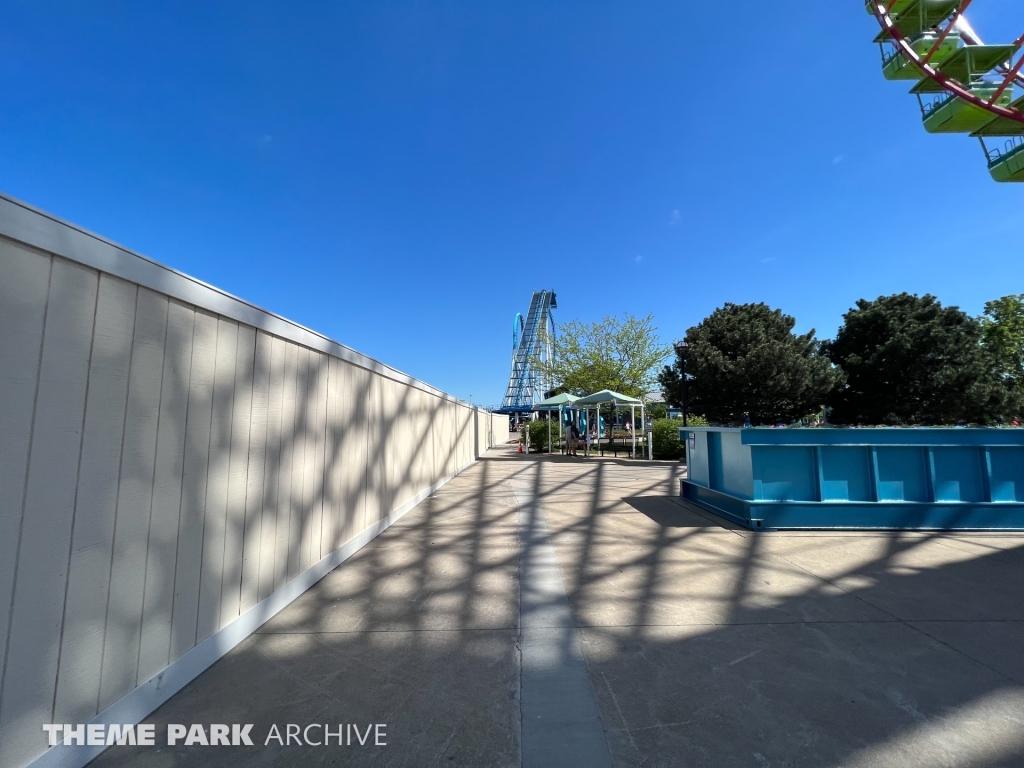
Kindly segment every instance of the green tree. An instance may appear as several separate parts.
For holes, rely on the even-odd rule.
[[[575,320],[559,327],[553,346],[552,360],[547,367],[552,383],[577,396],[583,396],[604,389],[609,389],[631,397],[639,397],[650,391],[656,381],[657,368],[672,351],[659,340],[652,316],[637,318],[628,314],[621,317],[606,317],[601,322],[585,323]]]
[[[827,356],[847,373],[846,385],[833,392],[831,420],[837,423],[865,423],[948,424],[960,421],[980,422],[1002,415],[1006,407],[1008,390],[998,373],[998,365],[993,354],[982,345],[982,324],[956,307],[943,307],[935,297],[903,293],[880,297],[874,301],[860,300],[846,315],[835,340],[824,345]]]
[[[996,358],[1000,371],[1007,381],[1012,392],[1011,408],[1020,409],[1024,403],[1024,294],[1006,296],[986,303],[983,316],[981,320],[984,345]]]
[[[686,349],[678,349],[675,363],[664,368],[659,378],[668,401],[675,406],[683,405],[683,370],[690,379],[687,388],[687,409],[704,414],[711,422],[738,424],[748,417],[753,424],[772,423],[803,417],[822,407],[830,391],[842,380],[842,376],[821,353],[813,330],[803,335],[794,334],[795,319],[762,303],[740,305],[727,303],[685,333]]]

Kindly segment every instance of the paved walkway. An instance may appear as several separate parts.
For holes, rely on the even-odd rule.
[[[681,467],[669,463],[525,456],[507,446],[493,451],[320,582],[147,720],[156,723],[159,744],[167,723],[253,723],[254,747],[111,748],[94,766],[288,766],[323,765],[440,766],[852,766],[1024,766],[1024,536],[1002,534],[750,533],[675,500]],[[386,746],[262,746],[272,723],[285,735],[288,724],[386,723]]]

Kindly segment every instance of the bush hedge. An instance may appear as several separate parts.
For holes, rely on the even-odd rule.
[[[544,420],[528,421],[529,435],[529,446],[531,451],[547,451],[548,445],[548,422]],[[558,427],[557,423],[551,423],[552,437],[552,441],[557,441],[557,433]],[[525,430],[521,434],[521,443],[525,438]]]
[[[674,418],[655,419],[652,424],[653,434],[653,455],[655,459],[680,460],[685,454],[685,446],[679,438],[679,432],[683,427],[682,419]],[[707,426],[706,420],[699,416],[689,415],[688,420],[688,426]]]

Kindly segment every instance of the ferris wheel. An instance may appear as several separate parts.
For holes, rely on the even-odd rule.
[[[1024,35],[1007,44],[985,44],[971,26],[965,13],[973,0],[867,0],[865,9],[879,21],[881,30],[875,39],[881,49],[883,76],[889,80],[916,81],[909,91],[918,98],[925,130],[931,133],[964,133],[979,139],[992,177],[996,182],[1024,182],[1024,74],[1024,55],[1021,51]]]

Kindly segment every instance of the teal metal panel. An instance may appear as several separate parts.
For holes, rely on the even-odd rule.
[[[749,523],[747,527],[771,530],[788,529],[837,529],[941,530],[1024,530],[1024,504],[977,504],[957,502],[940,503],[888,502],[854,502],[840,503],[786,502],[760,503],[750,503],[749,518],[762,521],[761,527]],[[739,520],[734,516],[729,519]]]
[[[753,477],[751,448],[742,444],[740,432],[721,432],[718,444],[720,449],[718,465],[721,473],[718,477],[718,483],[715,487],[723,492],[744,499],[754,499],[754,482]]]
[[[748,527],[758,527],[750,523],[750,503],[720,492],[684,481],[682,485],[682,497],[721,516]]]
[[[708,487],[715,490],[721,490],[722,466],[721,432],[707,432],[706,439],[708,462]]]
[[[882,446],[875,449],[875,464],[877,495],[879,501],[897,501],[930,502],[925,448],[904,446],[898,447]]]
[[[690,481],[705,487],[709,487],[709,471],[707,445],[707,434],[694,435],[692,443],[687,438],[687,476]]]
[[[1024,503],[1000,504],[975,503],[855,502],[766,502],[741,500],[726,494],[683,481],[682,490],[683,498],[716,514],[754,530],[817,529],[948,530],[1024,530]]]
[[[824,446],[819,449],[821,460],[821,500],[826,501],[848,501],[867,502],[874,501],[874,494],[870,463],[870,453],[868,447],[858,446],[841,447],[831,446]]]
[[[996,447],[988,449],[990,472],[991,502],[1024,502],[1024,447]]]
[[[934,482],[934,502],[981,502],[986,501],[982,477],[982,450],[972,446],[967,447],[936,447],[931,449],[932,467]]]
[[[878,428],[711,428],[691,428],[692,430],[729,431],[740,433],[742,442],[746,445],[873,445],[960,446],[970,445],[981,446],[1020,446],[1024,441],[1024,428],[964,428],[960,427]]]
[[[830,529],[1024,530],[1024,429],[941,428],[915,429],[771,429],[691,428],[694,440],[690,455],[690,478],[682,483],[683,498],[752,529]]]
[[[760,500],[783,501],[817,501],[816,461],[813,448],[801,446],[786,447],[766,446],[753,447],[753,484],[754,498]]]

